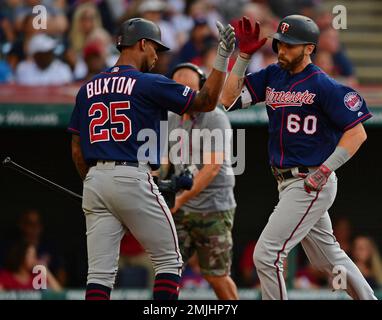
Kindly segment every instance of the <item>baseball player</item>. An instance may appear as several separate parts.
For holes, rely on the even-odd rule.
[[[372,290],[357,267],[340,247],[333,234],[328,211],[335,199],[337,187],[335,171],[353,156],[366,139],[366,135],[362,122],[370,118],[370,113],[363,98],[353,89],[336,82],[311,62],[311,56],[316,50],[319,33],[317,25],[309,18],[298,15],[291,15],[282,19],[273,38],[272,46],[278,57],[278,63],[252,74],[244,75],[252,54],[263,46],[267,39],[258,40],[260,28],[257,22],[254,28],[249,19],[243,17],[236,32],[239,43],[240,53],[223,90],[222,101],[229,111],[265,101],[269,120],[269,152],[270,164],[278,183],[279,201],[261,235],[254,250],[254,261],[260,279],[263,299],[288,299],[283,276],[283,261],[294,246],[301,242],[310,261],[318,269],[326,271],[334,277],[333,270],[340,267],[344,268],[346,277],[345,288],[354,299],[376,299]]]
[[[175,174],[179,174],[188,168],[194,168],[194,181],[191,190],[184,190],[177,195],[174,207],[170,209],[173,214],[178,236],[181,253],[185,263],[189,261],[193,254],[197,254],[202,275],[209,283],[219,299],[227,300],[238,299],[238,295],[236,286],[230,275],[232,260],[232,230],[236,205],[233,189],[235,184],[235,179],[232,168],[224,156],[227,152],[224,141],[218,142],[212,140],[211,146],[207,149],[203,142],[194,144],[191,137],[188,143],[182,138],[179,143],[186,143],[186,150],[190,150],[188,160],[185,156],[180,163],[174,164]],[[168,129],[170,133],[181,129],[187,132],[189,137],[194,136],[196,130],[202,130],[210,132],[220,132],[223,137],[226,131],[232,129],[229,120],[225,112],[219,108],[207,113],[193,112],[187,112],[181,116],[170,112]],[[204,72],[194,64],[188,63],[181,63],[172,70],[172,78],[179,83],[190,86],[193,90],[199,90],[206,78]],[[192,161],[194,154],[203,154],[200,160]],[[170,148],[179,142],[169,141]]]
[[[86,218],[88,258],[88,274],[86,292],[86,299],[108,299],[115,280],[119,255],[120,241],[124,233],[124,227],[128,228],[149,254],[156,274],[153,292],[153,299],[177,299],[180,274],[183,262],[179,251],[177,235],[171,214],[152,177],[151,170],[159,169],[159,153],[156,149],[160,131],[160,120],[167,120],[168,109],[180,115],[189,110],[206,112],[214,109],[223,85],[229,57],[234,49],[235,35],[232,27],[217,22],[219,33],[219,45],[213,71],[199,92],[193,90],[161,75],[148,73],[158,59],[157,52],[168,50],[161,41],[161,33],[159,27],[153,22],[140,18],[134,18],[123,22],[117,41],[117,47],[121,53],[115,66],[99,74],[82,86],[77,95],[68,131],[73,132],[72,145],[72,157],[84,184],[82,207]],[[148,150],[146,140],[141,138],[142,129],[150,130],[156,134],[157,139],[150,140]]]

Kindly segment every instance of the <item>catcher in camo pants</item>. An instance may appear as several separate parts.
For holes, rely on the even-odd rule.
[[[212,287],[218,299],[238,299],[237,288],[230,275],[232,252],[232,229],[236,204],[233,191],[235,180],[231,166],[224,157],[224,149],[225,143],[220,144],[211,139],[211,149],[205,150],[202,143],[193,143],[190,137],[186,150],[190,150],[189,160],[195,152],[205,156],[208,152],[212,161],[205,161],[205,163],[188,163],[181,161],[181,164],[174,165],[175,174],[180,174],[187,166],[194,174],[194,182],[191,190],[184,191],[177,196],[174,207],[170,208],[172,212],[178,235],[180,250],[185,263],[195,253],[197,254],[202,274]],[[217,107],[214,111],[203,114],[192,112],[179,116],[174,113],[169,113],[169,134],[176,129],[182,129],[191,137],[191,132],[198,129],[219,130],[223,133],[231,128],[229,120],[225,112]],[[194,65],[187,63],[176,66],[173,72],[173,79],[179,83],[186,85],[195,90],[199,90],[205,76],[202,70]],[[170,149],[176,142],[169,141]],[[220,157],[224,161],[214,161]]]

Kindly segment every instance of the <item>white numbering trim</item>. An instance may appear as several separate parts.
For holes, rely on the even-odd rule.
[[[101,127],[105,125],[109,119],[109,114],[108,107],[104,104],[99,102],[92,104],[88,111],[88,116],[93,117],[90,122],[89,129],[89,135],[91,143],[105,141],[110,141],[110,135],[108,129],[100,129],[98,133],[96,132],[97,127]],[[94,117],[96,114],[99,116]]]
[[[317,120],[316,116],[312,115],[308,115],[310,116],[305,117],[304,122],[303,129],[306,134],[311,135],[315,133],[317,129]]]
[[[117,101],[110,103],[110,108],[102,102],[93,103],[89,110],[88,115],[89,117],[93,117],[97,114],[99,115],[91,119],[89,127],[89,136],[91,144],[97,142],[106,141],[110,141],[110,134],[114,141],[126,141],[130,137],[131,133],[131,121],[125,114],[118,112],[121,111],[130,109],[130,101]],[[121,124],[120,131],[116,128],[102,128],[109,120],[111,124]],[[97,127],[101,127],[98,133],[96,130]]]
[[[317,117],[313,115],[307,115],[303,120],[302,129],[306,134],[310,135],[314,134],[317,130]],[[289,114],[287,118],[287,130],[292,133],[296,133],[300,131],[301,129],[301,125],[300,123],[302,122],[300,116],[296,114]]]
[[[297,133],[299,130],[300,132],[300,123],[299,123],[301,119],[297,114],[289,114],[287,118],[287,130],[292,133]]]
[[[117,112],[130,109],[130,101],[119,101],[117,102],[111,102],[110,107],[110,122],[113,124],[121,124],[122,127],[120,132],[115,128],[111,128],[111,135],[115,141],[126,141],[130,137],[131,133],[131,121],[125,114]]]

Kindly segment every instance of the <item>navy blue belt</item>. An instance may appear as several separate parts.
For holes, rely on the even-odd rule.
[[[116,166],[126,166],[139,167],[139,163],[138,162],[122,161],[114,161],[115,163]],[[98,161],[92,161],[89,163],[89,167],[96,166]],[[113,160],[98,160],[104,163],[108,162],[109,161],[113,161]]]

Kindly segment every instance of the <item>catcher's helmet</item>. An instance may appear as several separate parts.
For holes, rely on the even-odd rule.
[[[311,19],[305,16],[299,15],[289,15],[282,19],[280,22],[276,33],[271,36],[273,38],[272,47],[274,52],[278,53],[277,42],[279,41],[294,45],[301,44],[314,44],[315,46],[313,53],[315,52],[320,32],[318,27],[315,22]]]
[[[158,51],[166,51],[170,49],[164,45],[161,40],[161,32],[159,27],[154,22],[141,18],[133,18],[126,21],[121,25],[117,38],[117,44],[116,46],[119,51],[124,47],[133,45],[142,39],[147,39],[152,41],[159,45]]]
[[[207,78],[206,74],[205,73],[201,68],[196,65],[195,64],[186,62],[187,63],[181,63],[175,66],[171,73],[170,77],[173,78],[174,75],[176,71],[183,68],[187,68],[192,70],[198,74],[199,78],[199,89],[202,88]]]

